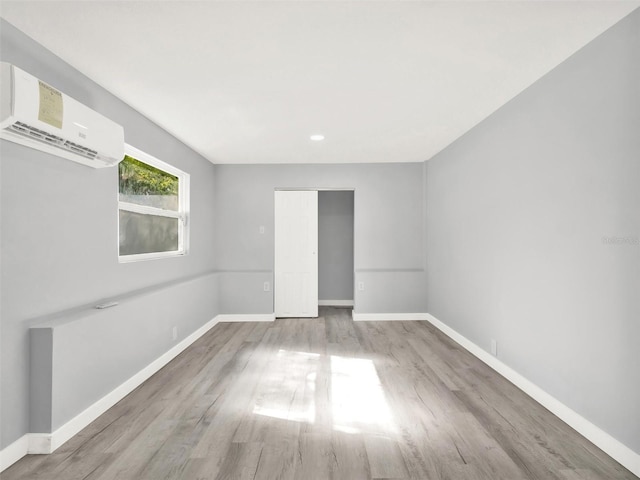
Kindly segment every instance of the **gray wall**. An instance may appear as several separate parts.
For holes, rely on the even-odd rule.
[[[427,163],[427,285],[429,312],[489,352],[490,339],[497,339],[499,359],[601,428],[640,454],[640,243],[640,10],[636,10]],[[616,244],[603,243],[604,237],[625,237]]]
[[[318,292],[319,300],[354,300],[354,258],[353,254],[354,226],[354,191],[319,191],[318,196]]]
[[[174,346],[171,332],[174,325],[178,328],[178,336],[182,338],[210,320],[217,310],[217,274],[211,273],[168,283],[120,297],[118,306],[106,309],[82,309],[56,316],[31,328],[31,381],[30,432],[53,432],[137,373],[151,361],[160,357]]]
[[[354,189],[354,252],[355,282],[365,281],[365,291],[355,291],[355,308],[358,313],[424,312],[426,306],[424,302],[423,240],[423,164],[395,164],[306,165],[217,165],[215,182],[216,250],[216,266],[220,272],[220,289],[224,313],[273,313],[273,292],[263,293],[263,281],[273,282],[274,243],[274,189],[282,188]],[[265,226],[265,233],[260,235],[260,226]]]
[[[5,447],[29,431],[29,346],[28,327],[37,318],[83,305],[93,305],[101,298],[114,297],[152,285],[180,279],[213,270],[214,221],[211,206],[214,201],[214,167],[184,145],[7,23],[1,19],[0,40],[0,59],[14,64],[40,78],[124,126],[127,142],[191,174],[191,248],[188,256],[176,258],[119,265],[117,258],[117,170],[113,168],[96,170],[6,141],[0,141],[1,201],[1,337],[0,449]],[[127,341],[128,331],[126,327],[113,332],[128,349],[139,349],[138,370],[154,359],[159,350],[155,340],[132,345]],[[177,317],[175,321],[182,338],[195,328],[193,319]],[[143,321],[151,329],[155,328],[154,319],[131,317],[131,329],[139,328]],[[134,365],[127,365],[122,368],[128,371]],[[201,317],[196,323],[205,323]]]

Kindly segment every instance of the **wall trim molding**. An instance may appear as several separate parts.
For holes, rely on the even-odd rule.
[[[218,316],[216,316],[170,349],[130,378],[50,434],[44,433],[30,433],[29,454],[47,454],[53,452],[110,408],[156,373],[219,322]]]
[[[29,438],[29,441],[27,454],[49,454],[54,452],[54,451],[65,442],[59,443],[62,436],[55,437],[57,432],[52,433],[32,433],[28,434]],[[54,442],[58,442],[58,445],[54,446]]]
[[[114,405],[157,372],[217,324],[223,322],[271,322],[275,320],[275,313],[269,314],[219,314],[171,348],[155,360],[110,392],[60,427],[52,433],[27,433],[17,440],[0,451],[0,473],[4,470],[28,454],[49,454],[53,452]]]
[[[417,321],[428,320],[428,314],[424,313],[360,313],[352,312],[353,321]]]
[[[424,314],[426,320],[450,338],[524,392],[574,429],[634,474],[640,477],[640,455],[586,419],[535,384],[477,345],[432,315]]]
[[[318,305],[320,306],[324,306],[353,307],[354,305],[354,300],[352,299],[350,300],[318,300]]]
[[[26,434],[21,437],[1,450],[0,451],[0,473],[16,462],[28,453],[29,447],[29,440],[30,434]]]
[[[114,405],[167,364],[219,322],[218,315],[175,345],[162,355],[110,392],[63,425],[52,433],[28,433],[12,444],[0,451],[0,471],[4,470],[27,454],[49,454],[53,452]]]
[[[270,313],[268,314],[220,314],[216,317],[217,321],[221,323],[240,322],[271,322],[275,321],[275,313]]]

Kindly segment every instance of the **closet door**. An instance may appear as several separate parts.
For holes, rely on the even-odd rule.
[[[275,313],[276,317],[318,317],[318,191],[275,191]]]

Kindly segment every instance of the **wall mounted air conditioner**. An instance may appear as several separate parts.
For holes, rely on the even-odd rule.
[[[77,101],[11,64],[0,62],[0,138],[8,140],[89,166],[96,168],[116,165],[124,158],[124,133],[122,127]]]

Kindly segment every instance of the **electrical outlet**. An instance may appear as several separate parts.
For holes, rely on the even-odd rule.
[[[365,290],[364,283],[363,281],[359,281],[358,284],[358,289],[359,291],[363,291]]]
[[[497,348],[497,340],[493,339],[491,339],[491,354],[497,357],[498,353]]]
[[[264,292],[269,292],[270,290],[270,282],[266,281],[268,282],[264,282],[263,287]]]
[[[178,330],[177,326],[174,326],[172,329],[172,338],[173,340],[177,340],[178,334]]]

